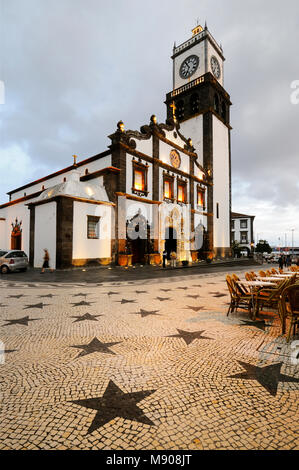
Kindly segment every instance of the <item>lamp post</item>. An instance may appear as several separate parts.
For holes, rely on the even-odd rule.
[[[290,229],[292,233],[292,256],[294,253],[294,230],[296,229]]]

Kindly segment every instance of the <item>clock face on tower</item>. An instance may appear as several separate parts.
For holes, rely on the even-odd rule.
[[[171,163],[174,168],[179,168],[181,163],[181,159],[179,153],[177,151],[173,149],[170,153],[170,159]]]
[[[214,56],[212,56],[211,59],[211,68],[214,75],[217,79],[219,79],[221,75],[221,72],[220,65],[216,57]]]
[[[191,55],[185,59],[181,65],[179,72],[181,78],[184,79],[188,78],[195,73],[198,67],[199,63],[199,57],[195,55]]]

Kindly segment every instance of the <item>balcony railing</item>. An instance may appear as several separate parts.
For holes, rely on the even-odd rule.
[[[200,76],[200,77],[172,91],[170,94],[171,97],[174,97],[189,89],[194,87],[199,84],[204,82],[204,76]]]

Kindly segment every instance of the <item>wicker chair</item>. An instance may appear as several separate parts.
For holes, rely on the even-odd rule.
[[[246,286],[238,284],[238,286],[241,292],[246,295],[250,293],[249,292],[247,288],[246,287]],[[233,275],[231,276],[233,280],[236,284],[239,281],[241,281],[239,277],[235,274],[231,274]]]
[[[272,274],[279,274],[275,268],[272,268],[271,270]]]
[[[259,276],[262,277],[266,277],[266,273],[264,271],[260,270],[259,272]]]
[[[286,321],[288,317],[290,320],[289,327],[287,335],[287,342],[289,342],[291,334],[292,326],[293,328],[293,333],[295,336],[296,328],[299,324],[299,283],[288,286],[284,289],[280,297],[280,313],[282,325],[282,332],[284,335],[286,328]]]
[[[295,280],[295,276],[290,277],[292,278],[288,278],[282,281],[276,286],[272,288],[268,289],[262,289],[256,292],[255,294],[256,314],[260,308],[266,307],[273,308],[279,310],[279,304],[281,295],[283,290],[287,287],[293,284]]]
[[[231,276],[227,275],[226,280],[230,295],[231,299],[229,308],[227,314],[228,317],[229,313],[232,313],[240,307],[244,307],[248,309],[250,314],[251,313],[252,303],[252,298],[250,294],[248,293],[244,293],[237,283]]]
[[[285,273],[284,272],[282,268],[279,268],[279,273],[281,274]]]

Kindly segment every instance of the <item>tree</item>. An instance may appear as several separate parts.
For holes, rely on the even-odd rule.
[[[255,251],[259,253],[263,253],[265,252],[270,254],[272,251],[272,249],[266,240],[260,240],[257,244],[255,250]]]

